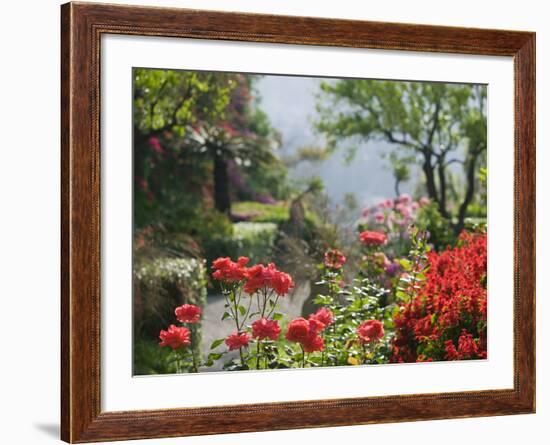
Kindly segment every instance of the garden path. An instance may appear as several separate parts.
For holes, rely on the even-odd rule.
[[[210,346],[214,340],[226,337],[235,330],[233,320],[221,320],[224,310],[224,299],[222,294],[208,296],[207,304],[204,310],[202,322],[202,349],[205,357],[210,351]],[[277,312],[285,313],[285,321],[302,315],[302,306],[310,294],[310,285],[309,281],[305,281],[298,284],[290,295],[280,298],[277,307]],[[212,367],[201,369],[201,371],[221,371],[223,362],[238,356],[238,351],[232,351]],[[253,305],[252,313],[254,312],[255,304],[254,300]],[[219,350],[222,350],[223,346],[219,346]]]

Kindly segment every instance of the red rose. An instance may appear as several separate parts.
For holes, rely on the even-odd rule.
[[[216,270],[221,270],[229,268],[232,263],[231,259],[228,257],[223,258],[221,257],[215,260],[214,260],[212,264],[212,268]]]
[[[212,266],[214,270],[212,277],[216,280],[230,283],[242,281],[246,276],[247,270],[246,266],[250,259],[246,257],[239,257],[237,262],[233,262],[228,256],[224,258],[219,258],[213,261]]]
[[[375,245],[373,246],[384,245],[387,241],[387,236],[383,233],[379,232],[367,231],[362,231],[359,236],[360,240],[364,245],[368,246]]]
[[[225,339],[225,343],[228,347],[230,351],[233,350],[237,350],[248,345],[250,338],[249,334],[245,332],[242,333],[234,332]]]
[[[333,269],[338,269],[342,267],[346,262],[346,257],[339,250],[335,249],[330,249],[325,252],[324,257],[324,263],[326,267]]]
[[[201,313],[201,308],[195,305],[189,304],[185,304],[175,309],[175,313],[177,320],[183,323],[187,322],[188,323],[196,323],[200,321]]]
[[[262,264],[256,265],[248,269],[246,275],[247,280],[244,286],[244,291],[251,295],[261,289],[270,288],[274,290],[278,295],[282,296],[288,293],[290,289],[294,287],[293,279],[287,274],[278,270],[272,262],[266,266]]]
[[[359,338],[359,341],[361,344],[375,342],[380,340],[384,335],[384,330],[382,322],[375,320],[368,320],[360,325],[357,329],[357,334]]]
[[[271,283],[272,288],[278,295],[283,296],[287,294],[294,285],[293,281],[290,275],[284,272],[278,271],[273,277]]]
[[[334,321],[334,317],[332,312],[324,307],[323,307],[313,314],[312,313],[309,317],[310,320],[313,319],[318,321],[323,324],[323,329],[328,326],[332,324]]]
[[[309,335],[310,327],[310,323],[304,318],[300,317],[291,321],[288,326],[287,332],[285,336],[286,339],[293,342],[301,342]]]
[[[305,353],[306,352],[309,353],[317,351],[322,351],[324,348],[324,341],[322,337],[318,335],[312,335],[308,337],[307,336],[306,340],[301,343]]]
[[[252,335],[254,338],[263,339],[268,338],[272,340],[277,340],[281,330],[280,326],[276,320],[271,320],[264,318],[262,318],[252,323]]]
[[[270,267],[271,264],[266,267],[262,264],[258,264],[249,268],[246,275],[247,280],[244,286],[244,291],[247,293],[252,295],[260,289],[268,287],[271,281],[272,276],[274,267]]]
[[[301,344],[305,352],[322,351],[324,346],[323,339],[318,334],[324,327],[323,323],[315,319],[307,320],[301,317],[291,321],[285,336],[287,340]]]
[[[178,327],[174,325],[170,325],[167,331],[162,329],[158,337],[162,340],[159,344],[160,347],[168,346],[175,350],[183,346],[186,346],[190,344],[190,334],[188,329],[184,327]]]

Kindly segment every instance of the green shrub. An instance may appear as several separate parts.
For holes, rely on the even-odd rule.
[[[273,248],[278,231],[278,226],[274,223],[266,223],[238,222],[233,225],[231,236],[218,236],[214,234],[203,247],[204,248],[208,266],[210,266],[213,260],[219,257],[226,257],[237,258],[240,256],[246,256],[250,258],[251,263],[264,262],[268,261],[272,256]]]
[[[157,341],[160,330],[176,323],[174,311],[176,307],[185,304],[193,304],[203,308],[206,303],[206,268],[203,260],[192,258],[157,257],[153,259],[145,258],[137,258],[134,270],[134,339],[136,343],[143,339],[149,341]],[[200,340],[194,346],[196,352],[200,354]],[[200,328],[198,338],[200,339]]]
[[[134,362],[133,375],[140,375],[175,374],[177,371],[176,361],[179,359],[177,353],[170,348],[159,348],[158,342],[140,338],[135,340],[133,347],[134,351]]]
[[[278,231],[278,226],[274,223],[264,223],[240,222],[233,225],[233,236],[229,242],[233,253],[232,257],[245,256],[250,257],[251,263],[266,262],[272,257],[273,248]]]
[[[430,235],[429,242],[439,251],[443,250],[448,246],[454,246],[456,243],[456,236],[451,225],[450,221],[444,218],[439,211],[435,203],[432,203],[423,207],[419,210],[416,222],[417,226],[422,230],[428,231]]]

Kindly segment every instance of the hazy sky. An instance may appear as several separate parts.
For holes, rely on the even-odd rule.
[[[394,182],[387,160],[381,159],[380,153],[389,149],[387,144],[370,142],[361,145],[353,161],[347,165],[344,160],[344,150],[338,151],[328,159],[318,163],[302,162],[296,167],[291,169],[290,174],[292,178],[306,178],[318,175],[324,181],[326,191],[333,201],[340,202],[346,193],[354,193],[359,203],[372,205],[385,198],[394,196]],[[268,115],[274,127],[280,131],[283,137],[282,157],[291,155],[301,146],[323,146],[323,138],[314,132],[312,123],[316,118],[315,102],[322,79],[314,78],[278,76],[265,76],[256,84],[261,97],[261,107]],[[409,192],[414,184],[402,184],[401,192]]]

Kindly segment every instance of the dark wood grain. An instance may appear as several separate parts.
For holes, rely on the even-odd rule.
[[[458,28],[326,19],[94,4],[69,3],[62,6],[61,85],[62,152],[61,167],[62,232],[61,255],[61,350],[61,436],[66,442],[82,442],[331,426],[463,417],[532,413],[535,409],[535,34],[526,32]],[[151,411],[101,412],[100,393],[100,122],[100,36],[105,33],[161,36],[346,47],[513,56],[515,69],[515,144],[514,361],[514,389],[503,390],[330,400]]]

